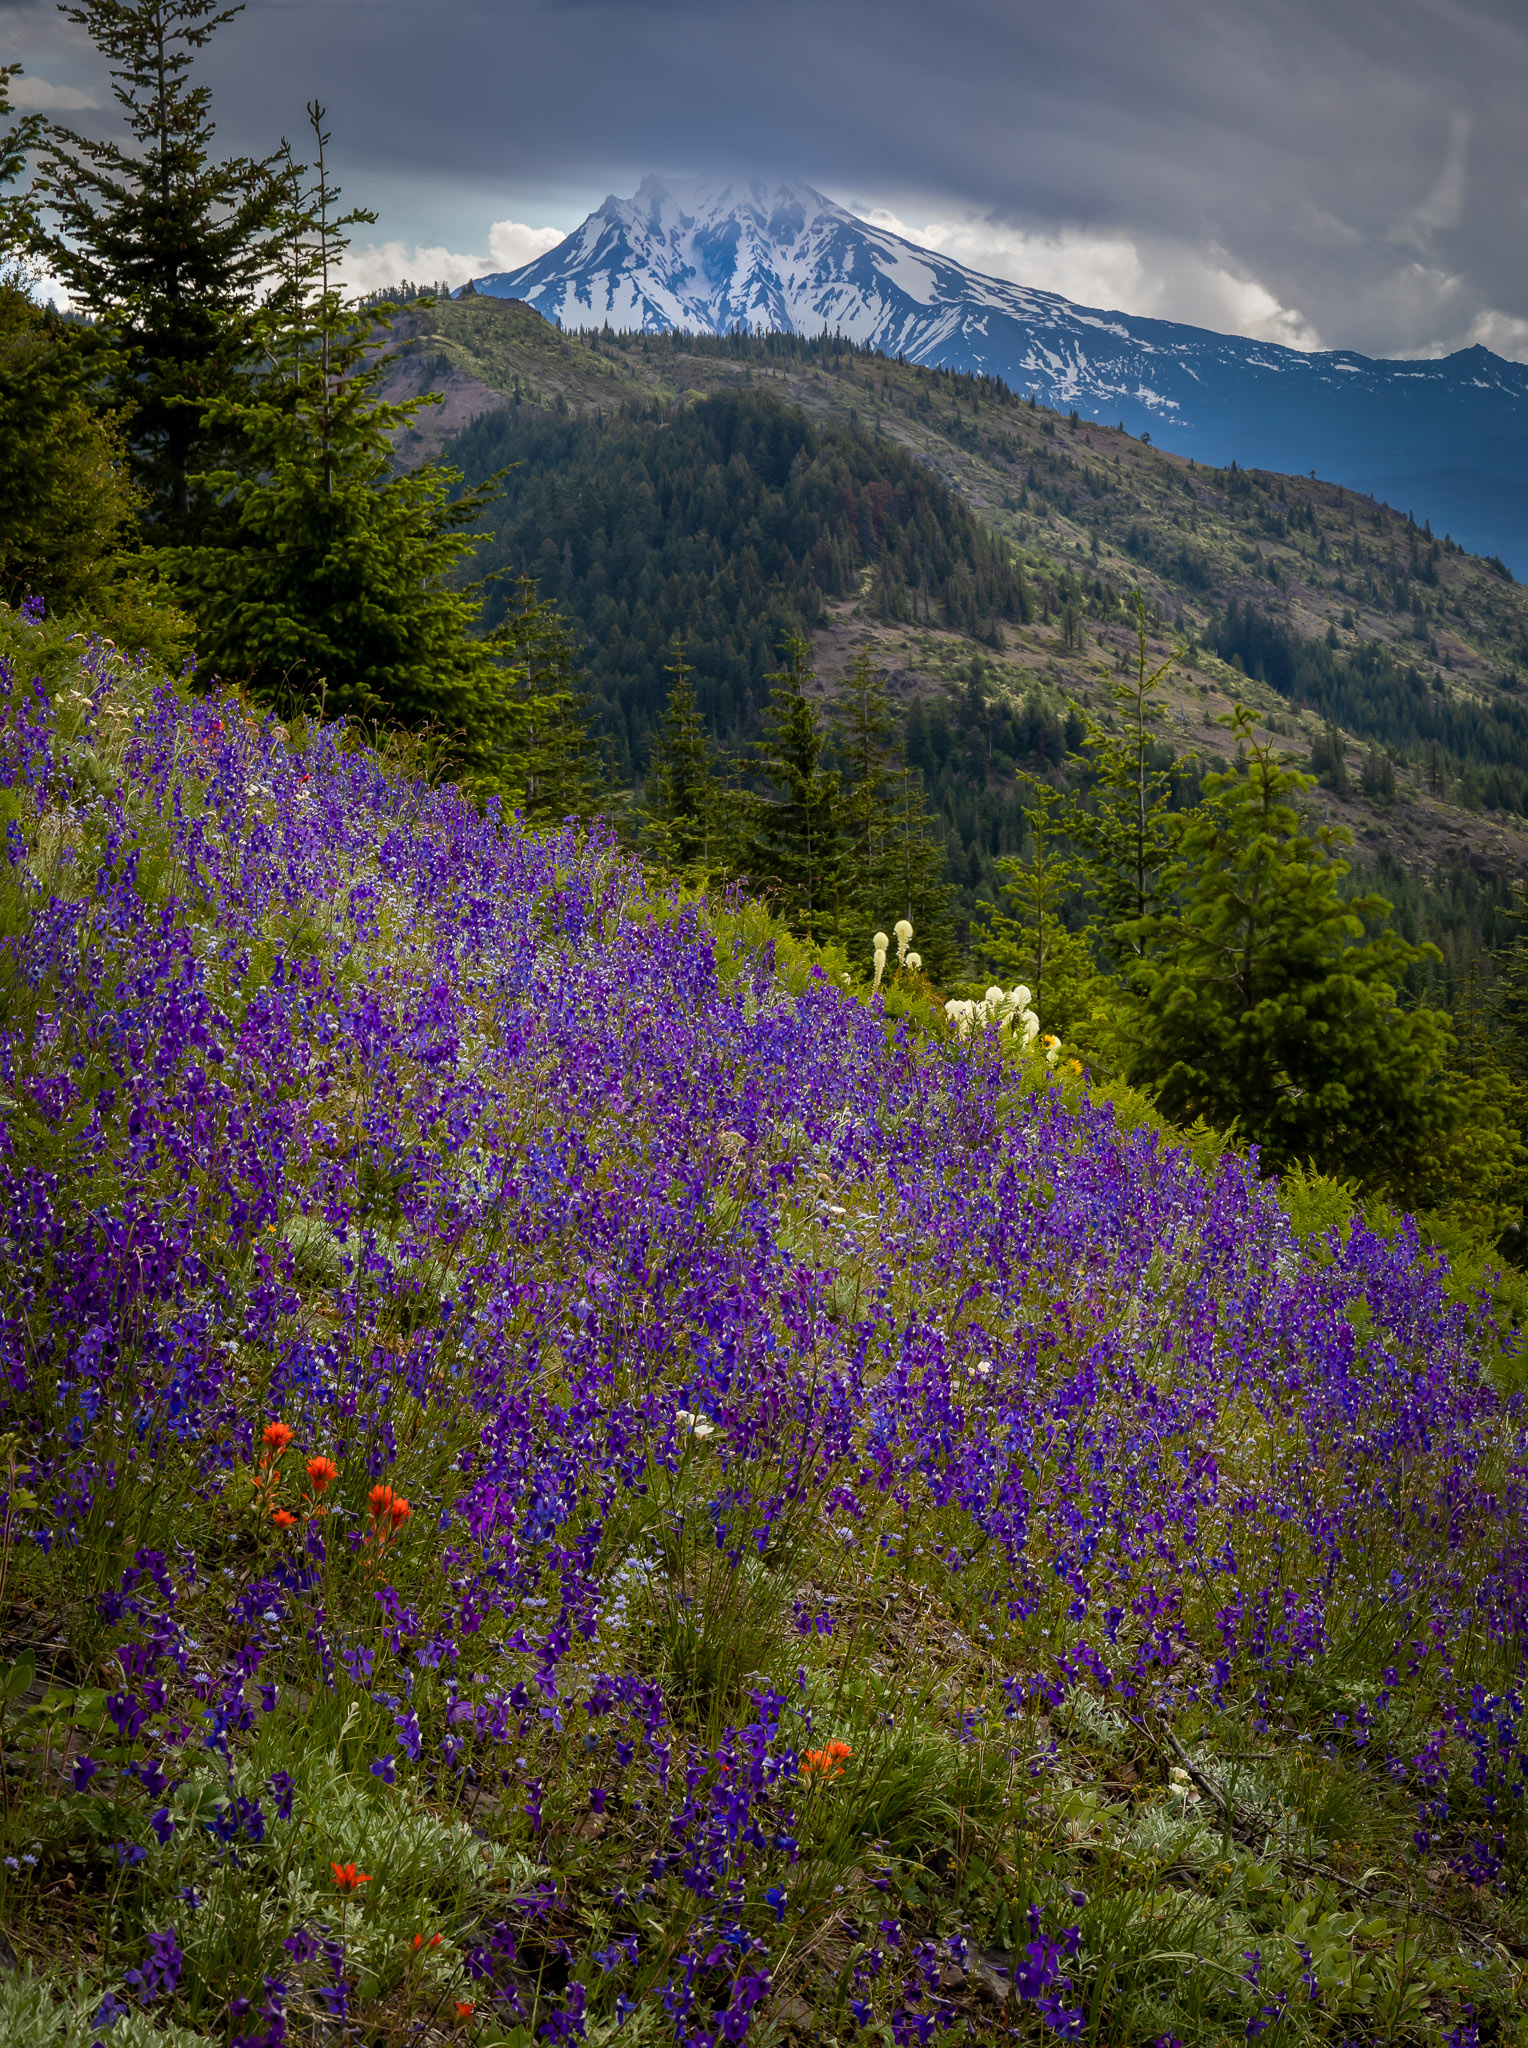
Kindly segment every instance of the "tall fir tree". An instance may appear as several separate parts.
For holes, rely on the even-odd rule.
[[[1347,870],[1336,851],[1348,838],[1341,828],[1314,827],[1297,800],[1314,779],[1284,765],[1238,707],[1239,764],[1206,777],[1204,801],[1187,823],[1170,879],[1176,907],[1149,914],[1149,930],[1124,935],[1140,949],[1141,967],[1126,995],[1122,1021],[1131,1080],[1151,1087],[1169,1117],[1238,1127],[1274,1171],[1303,1161],[1409,1204],[1432,1199],[1461,1163],[1458,1148],[1466,1128],[1478,1176],[1509,1174],[1520,1150],[1491,1087],[1451,1072],[1452,1037],[1447,1016],[1425,1008],[1402,1009],[1396,994],[1408,968],[1434,950],[1409,944],[1383,926],[1390,906],[1376,895],[1345,900],[1338,887]]]
[[[0,275],[17,282],[17,267],[27,241],[35,229],[35,203],[31,193],[12,190],[41,139],[44,125],[41,116],[31,113],[0,134]],[[12,99],[14,83],[24,72],[20,63],[0,65],[0,121],[7,120],[13,112]]]
[[[119,421],[98,404],[103,336],[89,323],[70,321],[36,302],[36,281],[25,263],[25,243],[36,222],[32,195],[12,190],[43,133],[42,117],[33,114],[0,135],[0,598],[14,606],[27,596],[41,599],[51,614],[82,618],[126,647],[141,648],[174,666],[184,654],[189,622],[123,558],[134,541],[140,496],[131,479]],[[12,83],[21,67],[0,66],[0,122],[9,116]]]
[[[954,890],[947,880],[945,849],[926,804],[920,777],[908,767],[896,742],[900,724],[891,711],[885,672],[875,668],[866,649],[859,650],[834,706],[833,737],[844,780],[841,809],[846,875],[840,904],[839,933],[852,959],[868,958],[868,938],[875,929],[904,917],[913,923],[924,969],[934,980],[950,976],[957,965],[959,947],[952,911]]]
[[[161,548],[155,557],[195,613],[203,663],[268,694],[346,714],[442,728],[461,768],[476,780],[522,795],[526,731],[552,707],[530,710],[521,669],[532,637],[527,619],[509,620],[496,636],[481,634],[481,589],[455,581],[458,566],[474,552],[470,530],[492,496],[494,480],[457,494],[458,473],[432,464],[402,474],[393,469],[392,440],[427,400],[384,403],[378,389],[387,364],[374,345],[387,309],[361,315],[347,304],[336,283],[346,227],[365,214],[342,215],[328,173],[324,110],[314,102],[308,108],[315,146],[311,175],[289,162],[283,173],[284,287],[257,328],[266,370],[247,394],[211,400],[208,417],[236,451],[235,464],[199,479],[226,507],[220,528],[201,544]]]
[[[99,139],[50,123],[42,141],[31,248],[66,288],[75,306],[100,325],[113,344],[105,378],[108,401],[124,418],[135,478],[147,495],[147,523],[156,540],[179,543],[197,538],[218,515],[219,490],[196,479],[227,459],[227,419],[210,408],[242,392],[251,369],[256,316],[275,261],[275,232],[280,200],[273,161],[217,157],[208,88],[192,84],[191,67],[212,36],[243,10],[211,0],[87,0],[61,9],[108,60],[114,96],[126,119],[128,140]]]
[[[1070,845],[1074,829],[1075,804],[1049,783],[1025,776],[1028,847],[1022,854],[996,862],[1006,910],[982,903],[973,924],[973,946],[987,966],[1028,986],[1043,1031],[1071,1041],[1085,1022],[1096,974],[1088,933],[1071,929],[1063,913],[1081,878]]]
[[[746,857],[748,875],[754,887],[773,896],[797,936],[821,941],[832,933],[837,915],[845,868],[840,775],[824,766],[824,734],[806,685],[814,679],[807,643],[798,635],[790,635],[784,647],[785,667],[768,677],[773,687],[763,735],[754,756],[757,771],[775,792],[756,801]]]
[[[1075,807],[1073,816],[1076,850],[1093,908],[1104,961],[1128,976],[1148,943],[1176,847],[1181,822],[1173,804],[1172,768],[1162,762],[1151,720],[1160,713],[1160,693],[1174,665],[1175,655],[1153,664],[1144,599],[1136,592],[1137,658],[1125,680],[1110,683],[1121,730],[1111,731],[1084,709],[1085,751],[1076,764],[1093,782],[1092,808]]]
[[[702,880],[724,868],[722,803],[708,740],[694,688],[692,665],[685,660],[683,639],[675,637],[673,661],[665,671],[673,678],[660,721],[641,816],[643,846],[664,869],[688,879]]]
[[[610,805],[610,791],[602,782],[585,715],[577,653],[567,621],[539,593],[532,577],[516,578],[514,595],[505,616],[490,637],[495,655],[507,665],[493,728],[492,779],[527,821],[540,823],[587,817]]]

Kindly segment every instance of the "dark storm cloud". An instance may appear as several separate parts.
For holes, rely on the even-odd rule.
[[[245,18],[220,36],[206,63],[229,140],[251,149],[298,125],[309,92],[326,99],[354,199],[376,188],[389,210],[380,230],[481,248],[485,222],[630,188],[644,171],[779,170],[915,220],[966,212],[1018,230],[1118,232],[1151,249],[1197,249],[1298,312],[1327,343],[1404,354],[1481,338],[1528,354],[1528,265],[1524,262],[1528,8],[1519,0],[1069,0],[572,0],[252,0]],[[42,6],[0,6],[5,46],[56,85],[79,86],[96,75],[80,40]]]

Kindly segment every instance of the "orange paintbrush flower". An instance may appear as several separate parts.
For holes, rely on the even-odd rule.
[[[368,1511],[375,1519],[389,1514],[395,1497],[391,1488],[381,1483],[373,1486],[368,1496]]]
[[[389,1515],[392,1523],[395,1527],[399,1526],[411,1516],[412,1511],[409,1503],[405,1498],[398,1496],[393,1499],[389,1508]]]
[[[278,1508],[273,1511],[272,1519],[276,1526],[284,1530],[292,1527],[296,1520],[296,1516],[288,1510]]]
[[[337,1889],[344,1895],[352,1894],[365,1884],[371,1881],[369,1874],[359,1872],[353,1861],[342,1864],[331,1861],[331,1868]]]
[[[293,1432],[289,1426],[279,1421],[274,1421],[267,1424],[262,1433],[262,1440],[268,1451],[278,1455],[284,1452],[292,1440]]]
[[[313,1489],[317,1493],[323,1493],[338,1476],[338,1467],[335,1462],[325,1456],[314,1456],[307,1461],[306,1470]]]
[[[804,1753],[801,1767],[803,1779],[809,1780],[842,1776],[844,1761],[853,1755],[851,1746],[839,1740],[832,1740],[825,1748],[809,1750]]]

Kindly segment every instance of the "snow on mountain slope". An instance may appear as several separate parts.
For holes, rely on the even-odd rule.
[[[670,181],[648,177],[630,200],[612,196],[558,247],[517,270],[478,279],[477,291],[522,299],[565,328],[833,333],[927,365],[993,374],[1047,404],[1126,425],[1199,460],[1320,473],[1414,510],[1480,552],[1496,552],[1528,575],[1528,369],[1477,347],[1438,361],[1371,359],[1348,352],[1308,353],[1168,322],[1078,306],[1057,295],[990,278],[865,221],[803,183],[790,181]]]

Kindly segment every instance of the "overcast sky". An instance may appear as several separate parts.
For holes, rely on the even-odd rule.
[[[1528,0],[252,0],[201,62],[227,148],[257,151],[301,130],[306,97],[325,100],[347,198],[381,213],[362,277],[464,276],[529,259],[612,191],[629,193],[643,174],[787,173],[978,268],[1106,305],[1290,342],[1387,354],[1438,354],[1476,341],[1528,360]],[[0,0],[0,61],[21,60],[29,75],[22,101],[83,124],[108,118],[104,72],[87,39],[44,0]]]

